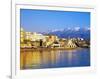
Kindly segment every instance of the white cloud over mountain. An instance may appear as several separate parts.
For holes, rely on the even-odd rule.
[[[89,31],[91,29],[88,27],[81,27],[83,28],[79,27],[66,27],[68,28],[60,29],[55,29],[48,31],[50,32],[63,31],[77,31],[82,30]]]

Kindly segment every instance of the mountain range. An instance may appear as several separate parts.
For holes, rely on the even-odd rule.
[[[60,29],[56,29],[52,30],[45,34],[52,34],[58,36],[60,38],[79,38],[77,37],[85,39],[90,39],[90,28],[87,28],[83,27],[85,28],[75,27],[74,28],[70,28]]]

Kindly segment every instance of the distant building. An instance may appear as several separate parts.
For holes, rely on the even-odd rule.
[[[49,46],[53,44],[54,42],[59,40],[57,36],[49,34],[47,34],[46,36],[45,34],[46,42],[46,46]]]
[[[32,41],[31,43],[33,47],[39,47],[40,45],[40,41]]]
[[[54,47],[60,47],[61,46],[59,42],[55,41],[52,45]]]
[[[59,42],[61,47],[65,47],[65,45],[67,41],[67,39],[60,39]]]
[[[56,35],[48,34],[46,35],[45,35],[48,39],[49,41],[53,41],[53,42],[58,40],[58,37]]]
[[[45,41],[46,40],[44,35],[34,32],[30,35],[31,41],[41,41],[39,40]]]
[[[73,41],[69,39],[66,45],[66,48],[76,48],[77,46]]]
[[[29,36],[31,36],[31,32],[25,32],[25,40],[30,41],[31,41],[31,37]]]
[[[20,42],[23,43],[24,42],[25,34],[24,29],[22,27],[20,30]]]

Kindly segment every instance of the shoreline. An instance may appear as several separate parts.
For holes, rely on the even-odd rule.
[[[73,50],[80,49],[82,47],[78,47],[74,48],[20,48],[20,51],[39,51],[48,50],[46,51],[53,50]]]

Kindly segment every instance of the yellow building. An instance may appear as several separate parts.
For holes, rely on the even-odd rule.
[[[53,35],[45,35],[46,41],[46,46],[49,46],[53,44],[54,42],[59,40],[57,36]]]
[[[46,41],[45,36],[41,34],[34,32],[33,32],[30,37],[31,39],[31,41],[38,41],[43,40],[41,41]]]
[[[25,40],[31,41],[31,32],[25,32]]]
[[[22,27],[20,30],[20,42],[23,43],[24,42],[25,34],[24,29]]]
[[[66,48],[76,48],[77,46],[70,38],[67,43]]]
[[[58,40],[58,37],[54,35],[50,35],[49,38],[49,40],[53,42]]]

